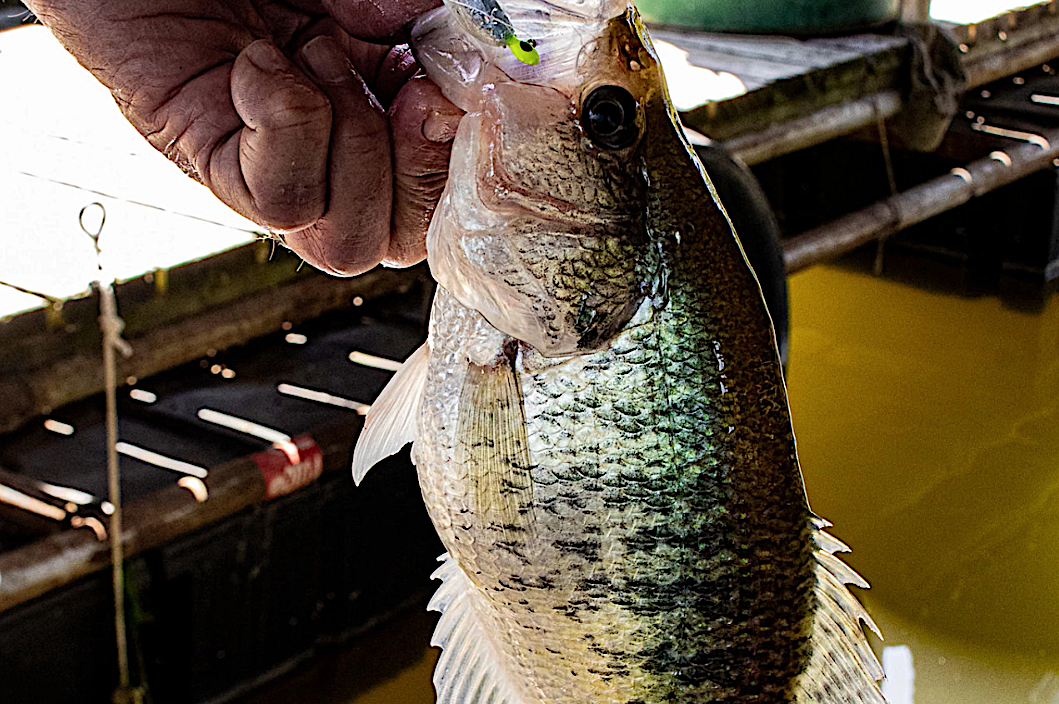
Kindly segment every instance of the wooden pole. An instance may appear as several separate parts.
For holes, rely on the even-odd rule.
[[[1059,34],[1056,30],[1059,23],[1049,23],[1041,22],[1043,31],[1038,32],[1036,27],[1019,33],[1014,40],[1008,40],[1002,50],[980,51],[970,56],[964,63],[968,88],[973,88],[1020,73],[1052,60],[1059,54]]]
[[[801,150],[876,124],[880,118],[887,119],[898,113],[902,106],[901,95],[895,90],[887,90],[876,94],[824,108],[804,117],[774,124],[762,131],[739,136],[722,142],[724,148],[748,165],[759,164],[779,156]]]
[[[952,169],[949,173],[797,236],[785,240],[782,244],[786,269],[791,273],[845,254],[866,243],[886,237],[1040,170],[1053,167],[1053,160],[1059,158],[1059,129],[1036,134],[1013,132],[983,125],[981,131],[1011,138],[1014,146],[1006,150],[992,152],[989,156],[959,168]]]

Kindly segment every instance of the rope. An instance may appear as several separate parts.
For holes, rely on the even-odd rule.
[[[119,685],[112,698],[116,704],[137,703],[142,700],[142,691],[131,687],[124,599],[124,552],[122,526],[122,507],[118,445],[117,384],[117,368],[116,351],[127,357],[132,353],[131,346],[120,337],[125,323],[118,317],[112,279],[105,276],[99,243],[99,237],[105,224],[106,212],[102,204],[96,202],[82,208],[79,215],[80,228],[94,241],[100,275],[97,285],[100,293],[100,307],[99,326],[102,335],[104,376],[106,407],[106,442],[109,500],[115,509],[110,518],[110,536],[112,580],[119,679]],[[86,214],[93,208],[98,208],[100,213],[99,225],[92,229],[86,222]]]

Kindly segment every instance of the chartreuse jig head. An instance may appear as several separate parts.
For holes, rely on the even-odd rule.
[[[495,45],[507,47],[517,60],[528,65],[537,65],[540,60],[535,41],[531,39],[527,40],[518,38],[515,33],[514,27],[509,17],[496,0],[444,0],[463,22],[466,27],[478,37]]]
[[[540,62],[540,57],[533,40],[520,40],[513,34],[509,34],[505,40],[505,43],[515,58],[524,63],[530,65],[536,65]]]

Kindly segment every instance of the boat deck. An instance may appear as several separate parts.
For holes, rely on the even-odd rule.
[[[786,37],[723,35],[662,26],[651,32],[656,40],[673,45],[686,54],[687,68],[731,74],[745,85],[745,92],[711,100],[705,92],[699,105],[679,105],[685,125],[724,145],[751,165],[850,133],[895,115],[903,107],[913,53],[910,39],[894,34],[872,33],[802,40]],[[1059,54],[1059,0],[1052,0],[971,25],[942,24],[959,48],[969,89],[1044,63]],[[683,66],[665,67],[676,94],[694,94],[700,76]]]

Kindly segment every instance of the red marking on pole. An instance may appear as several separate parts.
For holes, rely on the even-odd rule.
[[[308,435],[293,437],[290,441],[277,442],[268,450],[254,454],[253,458],[263,476],[266,486],[266,500],[289,494],[313,482],[321,475],[323,468],[322,452],[314,440]]]

